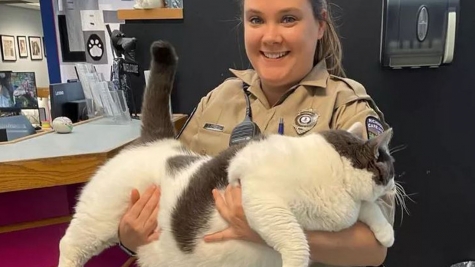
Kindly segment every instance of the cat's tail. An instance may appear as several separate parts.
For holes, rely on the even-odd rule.
[[[147,87],[146,87],[142,103],[142,119],[141,137],[139,142],[144,143],[151,142],[163,139],[175,138],[175,128],[171,118],[169,101],[173,86],[178,60],[174,47],[168,42],[160,40],[153,43],[150,50],[152,59],[150,66],[150,74]]]

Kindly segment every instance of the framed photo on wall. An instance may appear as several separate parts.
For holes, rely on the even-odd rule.
[[[15,61],[17,60],[15,46],[15,40],[14,36],[6,35],[0,35],[0,45],[2,57],[3,62],[4,61]]]
[[[44,40],[44,35],[42,38],[43,47],[44,57],[48,57],[47,56],[46,48]]]
[[[28,49],[26,36],[17,36],[17,43],[19,55],[20,58],[27,58],[28,56]]]
[[[29,43],[31,58],[33,60],[42,60],[43,58],[43,49],[42,44],[41,37],[33,36],[29,36]]]

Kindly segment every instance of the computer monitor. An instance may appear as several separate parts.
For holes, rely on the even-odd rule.
[[[14,103],[13,88],[11,81],[11,71],[0,71],[0,109],[5,109],[14,107]]]
[[[39,108],[37,92],[36,79],[35,72],[11,72],[11,81],[13,88],[13,93],[15,101],[15,107],[23,109],[37,109]]]
[[[64,116],[64,112],[63,108],[66,103],[79,100],[85,100],[85,96],[80,82],[73,82],[69,83],[63,83],[51,84],[50,87],[51,121],[58,117]]]
[[[0,72],[0,82],[1,86],[0,97],[0,109],[7,111],[10,109],[38,109],[39,105],[38,106],[37,91],[35,73],[33,72]]]

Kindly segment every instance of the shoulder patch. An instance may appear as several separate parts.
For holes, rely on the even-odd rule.
[[[366,119],[366,127],[368,138],[369,139],[377,136],[384,132],[384,128],[381,123],[380,120],[373,116],[368,116]]]

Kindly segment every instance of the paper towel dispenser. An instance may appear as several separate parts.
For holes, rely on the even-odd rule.
[[[384,67],[395,68],[402,68],[409,67],[413,68],[424,67],[437,67],[444,64],[449,64],[453,62],[457,26],[459,18],[460,7],[459,0],[383,0],[382,28],[381,33],[381,50],[380,59],[381,63]]]

